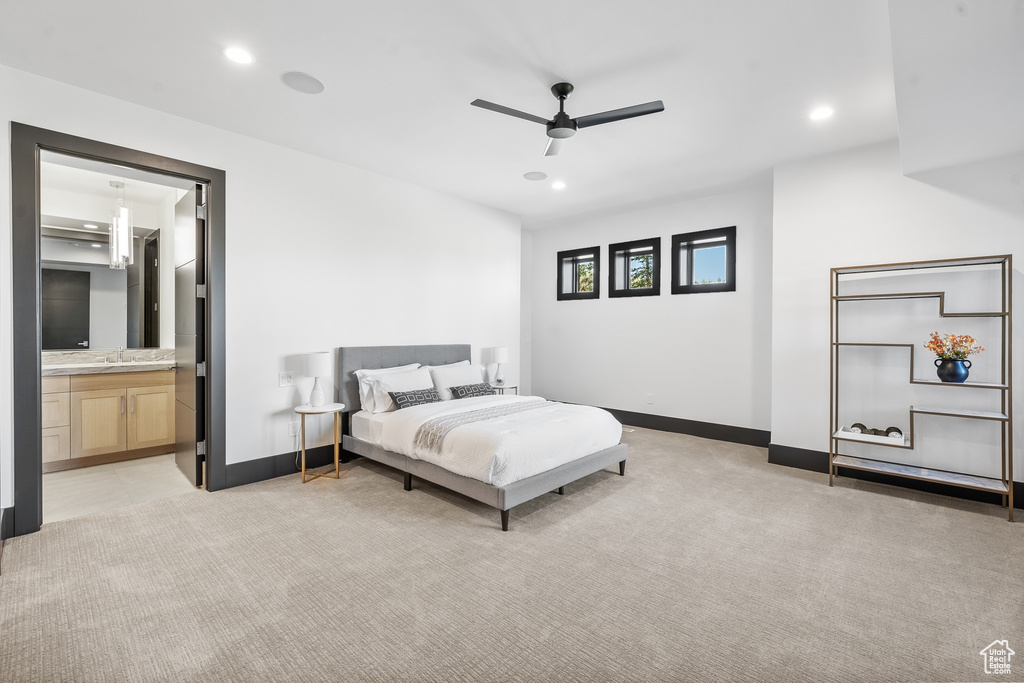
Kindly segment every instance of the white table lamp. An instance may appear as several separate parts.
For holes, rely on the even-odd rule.
[[[501,371],[501,364],[508,362],[508,347],[492,347],[490,350],[490,362],[497,364],[494,377],[493,383],[499,385],[503,384],[504,380]]]
[[[319,378],[331,376],[331,356],[330,352],[314,352],[306,355],[306,376],[314,377],[314,382],[309,401],[310,405],[314,407],[324,406],[325,402],[325,395]]]

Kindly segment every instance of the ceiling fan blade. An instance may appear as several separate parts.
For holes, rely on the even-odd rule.
[[[574,119],[578,128],[583,128],[650,114],[664,111],[664,106],[661,100],[584,116]]]
[[[540,117],[507,107],[479,99],[477,99],[470,103],[471,105],[534,122],[546,125],[548,120]]]
[[[544,152],[544,156],[553,156],[558,154],[560,150],[562,139],[554,138],[548,138],[548,142]]]

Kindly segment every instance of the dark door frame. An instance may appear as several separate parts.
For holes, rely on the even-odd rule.
[[[206,357],[205,406],[207,489],[211,491],[226,487],[225,422],[225,172],[217,169],[18,123],[10,122],[11,145],[13,360],[14,536],[38,531],[42,523],[41,347],[40,288],[40,150],[47,150],[190,179],[208,186],[206,253]]]

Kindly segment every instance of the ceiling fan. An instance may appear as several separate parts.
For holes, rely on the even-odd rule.
[[[571,83],[557,83],[551,87],[552,94],[559,100],[559,112],[550,120],[514,109],[479,99],[474,100],[471,105],[542,124],[546,126],[549,139],[544,155],[551,156],[558,154],[562,139],[574,136],[579,129],[659,112],[665,109],[661,100],[574,118],[570,118],[564,111],[565,99],[575,90]]]

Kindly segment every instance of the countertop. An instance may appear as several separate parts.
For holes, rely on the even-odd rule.
[[[46,365],[42,366],[42,376],[124,373],[129,372],[145,372],[174,369],[177,365],[173,359],[159,360],[131,361],[107,363],[73,363]]]

